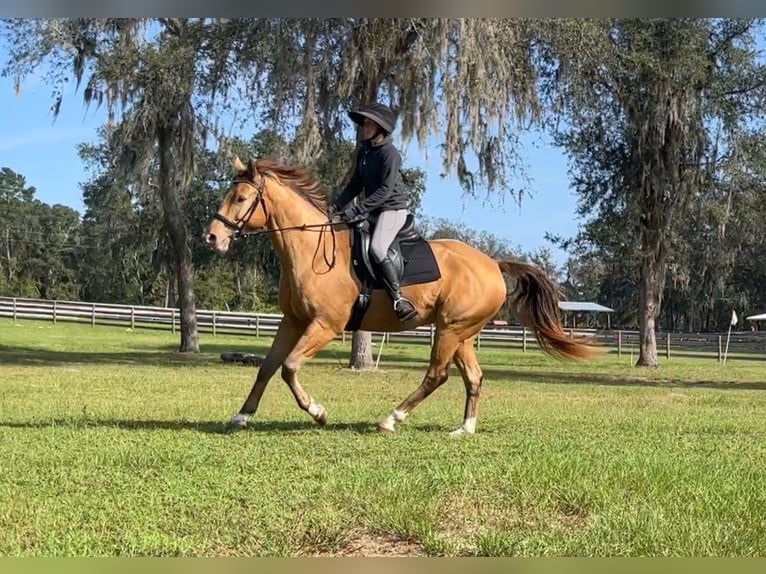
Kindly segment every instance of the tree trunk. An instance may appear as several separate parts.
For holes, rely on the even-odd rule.
[[[193,285],[193,268],[190,251],[187,240],[186,231],[178,199],[176,183],[179,179],[176,174],[173,150],[174,136],[177,132],[172,125],[165,124],[158,127],[158,139],[160,158],[160,181],[159,190],[162,203],[164,220],[173,251],[177,284],[181,336],[179,352],[185,353],[190,352],[199,353],[199,341]]]
[[[7,270],[7,279],[9,286],[13,279],[12,259],[11,255],[10,240],[10,227],[6,227],[6,248]]]
[[[175,279],[175,274],[170,264],[168,264],[166,270],[166,279],[165,306],[167,308],[176,306],[176,301],[174,285]]]
[[[372,336],[371,332],[365,331],[354,331],[352,338],[352,347],[349,365],[352,369],[359,370],[367,370],[372,369],[374,365],[372,355]]]
[[[642,262],[640,271],[639,290],[639,323],[640,353],[636,366],[658,368],[658,361],[655,330],[656,320],[659,315],[664,280],[664,255],[662,247],[662,238],[658,226],[653,228],[643,227],[642,232]]]

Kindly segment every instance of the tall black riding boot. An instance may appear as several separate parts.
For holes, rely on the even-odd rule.
[[[405,322],[417,316],[417,312],[412,303],[401,295],[400,288],[399,279],[394,265],[390,258],[388,256],[378,264],[378,268],[381,272],[384,283],[393,301],[394,310],[401,322]]]

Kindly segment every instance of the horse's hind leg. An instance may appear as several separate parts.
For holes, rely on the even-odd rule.
[[[479,398],[483,379],[483,375],[474,350],[474,337],[463,342],[456,351],[454,359],[456,365],[460,371],[465,385],[466,397],[463,426],[449,434],[456,437],[475,433]]]
[[[303,364],[312,358],[335,337],[336,333],[331,329],[319,322],[314,321],[309,326],[285,360],[282,367],[281,376],[290,389],[299,407],[310,414],[319,425],[325,425],[327,418],[326,409],[306,393],[298,381],[297,373]]]
[[[449,374],[449,365],[460,343],[458,335],[447,328],[437,329],[436,336],[432,350],[429,368],[420,386],[392,411],[392,413],[378,424],[379,432],[394,433],[396,422],[401,422],[426,398],[441,385],[447,381]]]

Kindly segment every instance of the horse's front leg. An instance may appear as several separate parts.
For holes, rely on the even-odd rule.
[[[246,428],[249,417],[255,415],[266,387],[276,371],[295,346],[304,331],[300,323],[288,316],[284,316],[279,326],[272,344],[258,372],[253,386],[247,398],[238,413],[232,417],[230,424],[232,430],[241,430]]]
[[[319,425],[325,425],[327,418],[327,410],[306,393],[298,381],[297,373],[303,364],[311,359],[337,335],[336,331],[321,321],[315,319],[307,328],[283,363],[281,374],[283,379],[287,384],[300,408],[309,413]]]

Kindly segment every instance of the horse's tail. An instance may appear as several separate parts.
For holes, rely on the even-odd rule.
[[[565,333],[559,320],[558,307],[560,296],[559,290],[550,278],[540,269],[532,264],[509,261],[496,261],[502,272],[516,279],[517,285],[509,295],[509,302],[514,312],[523,325],[533,329],[537,340],[543,350],[553,356],[569,359],[589,359],[604,352],[604,350],[588,344],[585,338],[573,339]]]

